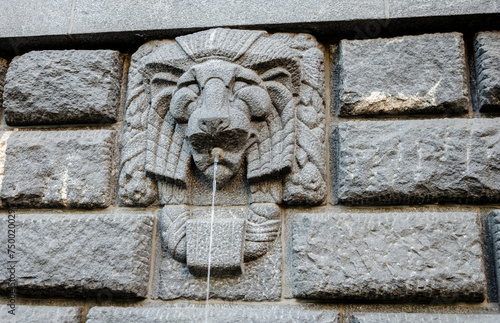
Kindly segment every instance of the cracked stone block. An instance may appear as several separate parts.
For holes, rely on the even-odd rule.
[[[279,209],[276,205],[264,204],[259,207],[251,206],[249,211],[246,207],[217,207],[214,228],[213,243],[226,264],[220,269],[222,276],[212,276],[210,280],[210,298],[229,300],[268,301],[281,300],[282,260],[280,225],[281,221]],[[153,283],[152,299],[172,300],[177,299],[191,299],[200,300],[205,299],[207,284],[205,270],[206,255],[201,256],[195,264],[188,259],[202,250],[207,250],[209,241],[208,233],[210,220],[210,208],[193,208],[191,213],[186,205],[179,206],[166,206],[158,215],[158,233],[160,237],[157,241],[156,265]],[[200,230],[207,235],[196,237],[192,234],[196,224],[204,226]],[[239,260],[244,250],[244,265],[241,260],[236,261],[235,255]],[[231,254],[223,253],[224,243],[228,251],[232,250]],[[193,274],[192,267],[203,273]],[[217,261],[217,257],[212,254],[212,260]],[[196,243],[204,244],[196,247]],[[237,272],[242,274],[231,276]],[[245,230],[244,234],[239,230]],[[191,268],[187,265],[191,262]]]
[[[289,262],[293,295],[298,298],[347,300],[394,301],[428,301],[445,298],[457,302],[463,301],[478,302],[483,300],[486,287],[486,281],[483,267],[480,230],[477,215],[472,212],[426,212],[414,213],[330,214],[298,214],[292,218],[291,229],[291,252]]]
[[[500,32],[481,32],[476,35],[475,40],[475,51],[476,81],[478,101],[479,106],[475,108],[482,112],[500,112]]]
[[[0,58],[0,108],[2,107],[3,97],[3,90],[5,82],[5,79],[7,71],[8,64],[6,60],[2,58]]]
[[[351,316],[350,323],[390,323],[394,322],[409,323],[431,322],[442,323],[474,323],[478,322],[485,323],[496,323],[500,321],[500,315],[490,314],[434,314],[412,313],[365,313],[361,314],[355,314]]]
[[[0,133],[0,172],[3,167],[3,176],[0,182],[0,195],[3,206],[16,207],[65,207],[86,208],[107,207],[113,203],[115,192],[115,162],[117,152],[116,145],[116,132],[112,130],[80,130],[76,131],[17,131]]]
[[[4,213],[2,217],[6,220],[0,223],[1,232],[7,232],[8,219],[15,220],[15,253],[12,258],[6,253],[0,254],[0,260],[5,265],[0,268],[0,291],[4,293],[9,292],[9,266],[15,266],[15,273],[17,280],[17,292],[22,295],[57,297],[58,296],[71,297],[76,296],[109,297],[147,297],[152,245],[153,225],[153,213],[129,212],[119,210],[105,213],[79,213],[63,214],[59,213],[25,214],[18,212],[13,217]],[[7,246],[7,234],[0,236],[1,243]],[[8,261],[18,261],[13,263]]]
[[[500,283],[500,210],[493,210],[488,216],[488,221],[487,221],[491,244],[491,248],[493,255],[492,263],[496,274],[497,290],[498,292],[500,286],[499,281]]]
[[[294,322],[299,323],[304,322],[335,323],[340,322],[339,311],[314,310],[298,309],[292,306],[259,306],[225,305],[212,305],[209,310],[208,317],[208,322],[229,323],[241,323],[246,322],[265,323],[270,322],[283,323]],[[86,323],[119,323],[123,322],[150,323],[170,322],[172,323],[205,321],[206,308],[197,306],[179,306],[165,305],[161,307],[139,308],[127,307],[129,308],[115,307],[95,307],[91,308],[87,316]]]
[[[343,122],[338,125],[334,136],[332,153],[335,203],[351,205],[425,204],[449,202],[469,204],[494,203],[500,201],[500,130],[500,119],[436,119],[432,120],[371,121],[355,121]]]
[[[418,36],[406,36],[387,39],[355,40],[341,40],[339,47],[332,47],[334,64],[332,77],[334,86],[333,112],[341,116],[392,114],[424,114],[449,113],[460,114],[467,113],[469,105],[467,73],[463,36],[459,33],[447,33],[445,34],[429,34]]]
[[[210,267],[210,271],[211,275],[217,276],[241,274],[243,270],[243,256],[245,219],[216,219],[213,224],[212,244]],[[208,263],[208,258],[210,242],[211,222],[209,219],[194,219],[187,221],[186,229],[187,259],[187,264],[189,271],[195,275],[206,277],[209,268]]]
[[[46,323],[80,323],[82,314],[80,308],[76,307],[67,307],[45,306],[34,306],[16,305],[14,313],[15,315],[8,313],[12,309],[7,305],[0,305],[0,322],[12,322],[35,323],[43,322]]]
[[[81,123],[110,123],[118,120],[120,89],[123,64],[119,52],[110,50],[68,50],[62,51],[49,50],[45,51],[32,51],[14,59],[10,65],[6,80],[4,98],[5,119],[7,124],[12,126],[25,125],[70,124]]]

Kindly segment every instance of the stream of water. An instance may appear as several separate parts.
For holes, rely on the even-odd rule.
[[[215,208],[216,181],[216,175],[218,164],[219,158],[219,154],[215,152],[214,161],[214,167],[213,180],[212,187],[213,187],[212,194],[212,206],[211,210],[210,233],[209,243],[208,258],[208,262],[207,285],[206,296],[205,315],[205,322],[208,323],[209,309],[209,304],[210,282],[210,273],[211,263],[212,241],[213,227]]]

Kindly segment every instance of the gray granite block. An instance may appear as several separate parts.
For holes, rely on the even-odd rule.
[[[112,204],[115,194],[115,159],[117,159],[116,134],[114,130],[81,130],[77,131],[17,131],[1,133],[0,144],[0,163],[3,167],[3,178],[0,182],[0,196],[4,206],[29,207],[35,208],[42,207],[68,207],[85,208],[106,207]]]
[[[68,31],[71,15],[73,0],[49,1],[40,6],[40,2],[36,0],[25,0],[12,5],[4,6],[0,13],[0,21],[3,21],[0,25],[0,34],[4,37],[40,36],[45,35],[65,35]]]
[[[490,314],[435,314],[413,313],[365,313],[361,314],[355,314],[351,316],[350,323],[390,323],[394,322],[407,323],[433,322],[440,323],[475,323],[479,322],[484,323],[496,323],[500,321],[500,315]]]
[[[393,0],[388,0],[389,13],[391,18],[427,17],[432,16],[447,16],[473,14],[497,13],[500,8],[497,7],[498,0],[480,0],[472,1],[462,0],[442,1],[438,2],[431,0],[413,0],[409,1]]]
[[[292,250],[288,263],[291,273],[291,283],[294,296],[299,298],[384,301],[425,301],[442,298],[452,299],[456,302],[463,301],[475,302],[483,300],[486,287],[486,281],[483,267],[480,231],[476,214],[471,212],[441,213],[422,212],[417,213],[327,214],[298,214],[292,218]]]
[[[5,265],[0,268],[0,290],[4,293],[11,290],[8,287],[10,276],[8,266],[14,265],[17,282],[17,292],[22,295],[45,296],[94,296],[104,292],[111,297],[143,297],[147,295],[150,270],[151,246],[153,231],[153,217],[151,213],[118,211],[102,213],[80,213],[62,214],[58,213],[24,214],[18,211],[14,218],[10,215],[4,214],[5,221],[0,222],[1,232],[7,232],[8,219],[15,220],[15,253],[13,258],[8,258],[7,252],[0,254],[0,260]],[[3,234],[0,239],[3,245],[7,246],[7,234]],[[13,263],[7,261],[18,261]]]
[[[333,112],[342,116],[357,115],[434,113],[467,113],[469,105],[467,74],[463,36],[459,33],[448,33],[446,34],[429,34],[418,36],[408,36],[386,39],[356,40],[342,40],[334,53],[333,82],[335,95]]]
[[[479,106],[474,108],[482,112],[500,112],[500,32],[479,32],[475,38],[475,61],[477,82],[476,82],[478,101]]]
[[[500,163],[500,119],[439,119],[434,120],[376,121],[352,121],[339,123],[335,133],[332,153],[335,203],[354,205],[421,204],[452,202],[470,204],[500,202],[500,173],[497,168]]]
[[[218,276],[236,274],[241,274],[243,270],[243,256],[245,219],[220,219],[214,220],[213,225],[212,238],[210,238],[211,227],[211,223],[210,219],[192,219],[187,221],[186,228],[186,242],[187,246],[186,260],[189,271],[195,275],[206,277],[209,267],[209,248],[211,243],[210,271],[211,275]]]
[[[2,107],[3,99],[3,89],[5,81],[5,79],[7,71],[8,64],[6,60],[1,58],[0,59],[0,108]]]
[[[72,30],[75,34],[98,33],[114,31],[161,30],[169,29],[184,30],[225,26],[245,26],[253,25],[260,26],[278,24],[297,24],[311,22],[340,21],[359,19],[384,19],[384,3],[380,1],[357,0],[354,7],[351,0],[342,0],[328,1],[304,0],[293,5],[286,1],[275,1],[271,2],[264,0],[242,1],[229,2],[223,0],[201,1],[196,3],[171,0],[148,0],[140,2],[129,0],[121,1],[89,1],[76,3]],[[7,34],[16,34],[14,30]]]
[[[69,124],[80,123],[106,123],[118,121],[120,89],[122,69],[122,62],[119,52],[108,50],[76,50],[52,51],[33,51],[14,59],[10,65],[6,80],[4,98],[5,120],[8,125]]]
[[[297,323],[304,322],[335,323],[340,322],[338,311],[306,310],[299,309],[292,306],[266,306],[216,305],[209,307],[208,318],[208,322],[229,323],[235,323],[252,322],[257,323],[278,322],[287,323],[292,322]],[[141,308],[95,307],[91,308],[87,316],[87,323],[110,323],[133,322],[140,323],[144,322],[161,323],[165,322],[178,323],[183,323],[205,321],[206,309],[203,307],[182,307],[164,306],[161,308]]]
[[[0,321],[5,323],[10,322],[35,323],[43,322],[44,323],[80,323],[82,314],[80,308],[74,307],[39,306],[16,305],[14,313],[15,315],[10,314],[7,312],[13,310],[7,305],[0,305]]]

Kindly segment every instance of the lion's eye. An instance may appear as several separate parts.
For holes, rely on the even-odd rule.
[[[248,84],[244,82],[240,81],[236,81],[233,86],[233,93],[235,93],[245,87],[249,85]]]

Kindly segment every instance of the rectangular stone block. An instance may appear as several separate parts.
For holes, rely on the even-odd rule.
[[[427,322],[446,323],[475,323],[479,322],[484,323],[496,323],[500,321],[500,315],[496,314],[435,314],[413,313],[365,313],[361,314],[355,314],[351,316],[350,323],[390,323],[394,322],[415,323]]]
[[[3,293],[10,292],[9,283],[10,277],[9,266],[14,266],[17,283],[17,292],[22,295],[45,296],[87,296],[108,298],[117,297],[144,297],[148,294],[153,228],[153,217],[151,213],[129,212],[119,210],[105,213],[35,214],[3,214],[0,228],[5,234],[0,235],[0,242],[6,247],[8,242],[8,232],[15,236],[15,253],[0,253],[0,260],[3,265],[0,269],[0,289]],[[14,223],[14,232],[8,231],[8,223]]]
[[[210,274],[216,276],[241,274],[243,269],[243,250],[245,219],[218,219],[213,222]],[[191,273],[198,276],[206,276],[208,271],[208,265],[211,225],[210,219],[193,219],[187,221],[186,229],[187,259],[187,265]]]
[[[469,204],[480,203],[494,203],[500,201],[500,173],[498,167],[500,163],[500,119],[436,119],[432,120],[377,121],[355,121],[343,122],[338,125],[334,137],[332,158],[334,166],[333,170],[335,203],[354,205],[423,204],[452,202]]]
[[[43,322],[46,323],[58,323],[62,322],[67,323],[80,323],[82,314],[80,308],[76,307],[67,307],[45,306],[36,306],[16,305],[14,313],[16,314],[14,316],[8,312],[12,309],[7,305],[0,305],[0,321],[5,323],[10,322],[35,323]]]
[[[275,1],[271,2],[264,0],[242,1],[229,2],[222,0],[202,1],[193,7],[192,3],[172,0],[146,0],[139,2],[131,0],[99,2],[98,1],[76,2],[72,31],[77,37],[82,34],[106,33],[116,31],[178,30],[187,30],[198,27],[205,28],[224,26],[248,26],[255,25],[260,26],[287,23],[291,25],[312,22],[339,21],[362,19],[384,19],[384,3],[379,1],[361,0],[356,0],[354,6],[352,0],[333,0],[319,2],[315,0],[305,0],[292,4],[300,6],[300,10],[290,10],[291,3],[287,1]],[[15,28],[7,34],[15,34]]]
[[[334,89],[333,112],[341,116],[391,114],[408,114],[467,113],[469,108],[468,85],[464,43],[461,33],[448,33],[446,34],[429,34],[418,36],[407,36],[388,39],[354,40],[342,40],[337,48],[332,47],[334,59],[332,82]]]
[[[291,254],[288,262],[291,274],[291,285],[294,296],[299,298],[383,301],[387,300],[400,301],[427,301],[444,298],[451,299],[455,302],[466,301],[474,302],[483,300],[486,286],[482,257],[480,230],[476,213],[469,212],[423,213],[321,214],[300,214],[293,216],[291,224]]]
[[[476,35],[475,40],[475,55],[476,77],[476,82],[478,101],[478,105],[475,109],[484,112],[500,112],[500,32],[481,32]]]
[[[67,207],[84,208],[107,207],[115,200],[115,186],[116,132],[112,130],[79,130],[77,131],[18,131],[0,133],[0,175],[3,168],[3,176],[0,182],[0,196],[4,206],[29,207],[33,208],[44,207]]]
[[[35,323],[43,322],[46,323],[80,323],[82,314],[80,308],[76,307],[67,307],[45,306],[36,306],[16,305],[14,313],[16,314],[14,316],[8,312],[12,309],[7,305],[0,305],[0,321],[5,323],[10,322]]]
[[[307,310],[298,308],[291,306],[253,306],[231,305],[211,305],[208,314],[208,322],[228,323],[241,322],[268,323],[268,322],[285,323],[291,322],[302,323],[310,322],[329,323],[335,323],[340,322],[338,311]],[[138,308],[131,307],[127,308],[117,307],[95,307],[91,308],[87,316],[86,323],[109,323],[113,322],[160,323],[169,322],[173,323],[186,322],[205,322],[206,308],[198,306],[176,306],[168,305],[161,308]]]
[[[6,60],[1,58],[0,59],[0,108],[2,107],[3,101],[3,90],[5,82],[5,79],[7,71],[8,64]]]
[[[5,119],[7,124],[12,126],[21,125],[62,124],[87,123],[106,123],[118,121],[119,104],[122,67],[122,62],[119,52],[108,50],[74,50],[58,51],[33,51],[14,59],[11,63],[6,80],[4,97]]]

